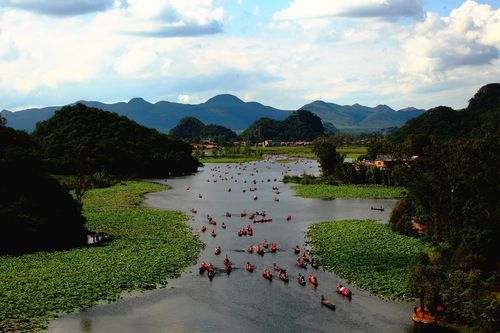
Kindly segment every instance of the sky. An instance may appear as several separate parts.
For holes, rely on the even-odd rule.
[[[344,104],[358,103],[369,106],[385,104],[397,109],[412,106],[426,109],[440,105],[461,109],[481,86],[500,80],[500,0],[348,0],[71,0],[0,0],[0,109],[16,110],[32,107],[69,104],[79,100],[96,100],[109,103],[141,97],[151,102],[163,100],[194,104],[201,103],[218,94],[233,94],[246,101],[255,101],[282,109],[294,110],[315,100]]]

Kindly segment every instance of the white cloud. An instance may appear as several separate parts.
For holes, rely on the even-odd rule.
[[[188,104],[190,101],[190,96],[186,94],[183,94],[179,95],[177,99],[179,103]]]
[[[473,1],[467,1],[458,8],[452,11],[449,17],[441,17],[432,13],[427,14],[425,21],[417,24],[410,32],[409,36],[402,44],[405,54],[400,64],[400,69],[402,73],[419,76],[423,80],[430,81],[442,79],[458,68],[467,67],[489,65],[500,57],[500,9],[494,10],[488,5],[480,5]]]
[[[152,68],[158,58],[157,54],[154,51],[140,47],[135,47],[128,50],[123,54],[117,58],[114,67],[116,71],[120,74],[133,77],[140,78],[146,78],[151,76],[154,69]]]
[[[371,17],[380,18],[403,17],[420,17],[422,13],[422,7],[419,0],[361,0],[339,1],[309,0],[293,0],[288,8],[279,11],[273,15],[273,20],[291,20],[328,17]]]

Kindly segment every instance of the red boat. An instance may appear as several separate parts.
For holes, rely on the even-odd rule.
[[[248,262],[247,261],[246,269],[247,271],[252,272],[253,272],[255,267]]]
[[[253,231],[247,231],[247,235],[249,236],[253,236]]]
[[[290,221],[292,217],[290,216],[292,215],[288,215],[286,218],[286,221]]]
[[[191,211],[192,213],[196,214],[197,212],[195,208],[192,208]]]
[[[263,257],[264,253],[264,249],[259,246],[257,246],[256,250],[257,254],[262,255]]]
[[[263,246],[264,248],[268,248],[269,246],[268,242],[265,240],[264,239]]]
[[[297,245],[294,249],[294,253],[297,254],[301,253],[300,252],[300,247]]]
[[[266,268],[263,272],[263,277],[269,280],[272,280],[272,273],[267,269]]]
[[[276,252],[277,248],[277,247],[276,243],[272,243],[271,248],[271,252]]]
[[[288,282],[289,280],[288,276],[287,275],[284,271],[280,271],[279,276],[279,278],[285,282]]]
[[[222,247],[218,246],[214,249],[214,253],[217,255],[219,255],[221,252],[221,248]]]
[[[224,222],[221,224],[221,226],[223,229],[227,229],[225,228],[227,227]]]
[[[212,230],[211,235],[212,237],[216,237],[216,233],[215,230]]]
[[[205,232],[207,228],[206,227],[204,224],[201,228],[201,231],[204,232]]]
[[[275,263],[273,263],[273,268],[277,271],[281,271],[282,269]]]
[[[252,232],[253,230],[251,226],[249,224],[246,228],[246,229],[248,232]]]
[[[318,286],[318,282],[316,277],[315,276],[311,274],[310,276],[309,274],[309,281],[311,285],[315,288]]]
[[[255,214],[253,213],[252,212],[249,216],[249,219],[254,219],[255,218]]]
[[[300,269],[301,268],[307,269],[307,263],[306,263],[300,260],[302,259],[298,258],[297,261],[297,265]]]
[[[207,270],[208,266],[203,260],[199,268],[199,273],[202,274]]]
[[[241,213],[241,217],[245,217],[247,214],[246,210],[245,210]]]
[[[336,287],[338,293],[347,297],[351,297],[352,295],[351,291],[342,285],[338,284],[340,285],[337,285],[337,289]]]
[[[251,245],[250,244],[247,248],[247,252],[249,253],[253,253],[253,246]]]

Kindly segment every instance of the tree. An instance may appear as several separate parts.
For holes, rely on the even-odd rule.
[[[0,229],[0,253],[21,253],[42,250],[53,250],[85,245],[87,240],[85,225],[86,220],[81,214],[81,207],[75,201],[61,186],[57,180],[49,176],[39,153],[40,148],[37,144],[27,133],[0,125]]]
[[[335,139],[331,137],[326,137],[317,139],[313,143],[313,147],[312,149],[314,153],[318,157],[320,166],[322,170],[323,176],[328,177],[333,176],[338,165],[342,163],[344,158],[341,154],[336,151]]]
[[[85,174],[89,175],[104,170],[113,175],[117,176],[162,177],[171,175],[191,173],[197,170],[198,162],[192,155],[192,149],[190,145],[183,141],[140,125],[122,116],[80,104],[62,107],[47,121],[38,123],[33,135],[40,143],[51,172],[58,174],[76,174],[80,172],[84,160]],[[82,152],[85,152],[85,159],[81,158]]]

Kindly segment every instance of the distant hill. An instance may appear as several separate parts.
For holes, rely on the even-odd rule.
[[[223,126],[210,124],[206,125],[195,117],[186,117],[181,119],[177,125],[170,130],[170,134],[179,138],[192,142],[198,142],[201,140],[210,140],[215,142],[218,144],[227,144],[225,143],[236,141],[238,137],[235,132]]]
[[[267,118],[261,118],[249,126],[240,136],[245,140],[255,142],[263,140],[290,141],[303,141],[301,140],[311,141],[325,134],[325,130],[320,118],[311,112],[306,110],[299,110],[290,114],[287,118],[282,121],[274,120]]]
[[[358,104],[350,105],[341,105],[333,103],[327,103],[323,101],[316,101],[301,107],[310,111],[317,115],[325,122],[330,122],[341,132],[360,132],[364,131],[369,132],[378,131],[384,128],[393,127],[399,127],[406,123],[408,120],[418,116],[425,112],[425,110],[413,108],[407,108],[397,111],[386,105],[379,105],[372,108]]]
[[[166,133],[178,123],[183,117],[194,117],[206,124],[215,124],[230,128],[235,131],[242,131],[255,121],[261,118],[269,118],[275,120],[284,120],[292,111],[278,109],[255,102],[245,102],[233,95],[224,94],[216,96],[200,104],[184,104],[162,101],[155,103],[150,103],[141,98],[134,98],[127,102],[108,104],[95,101],[79,101],[79,103],[92,107],[124,115],[140,124]],[[390,127],[401,127],[407,120],[422,114],[424,110],[409,108],[397,111],[387,106],[382,105],[372,108],[356,104],[350,106],[317,101],[301,107],[319,116],[323,122],[329,122],[341,132],[371,132]],[[18,129],[22,129],[30,132],[34,130],[36,122],[48,119],[60,106],[53,106],[43,108],[22,110],[15,112],[4,110],[0,114],[6,118],[9,126]]]

